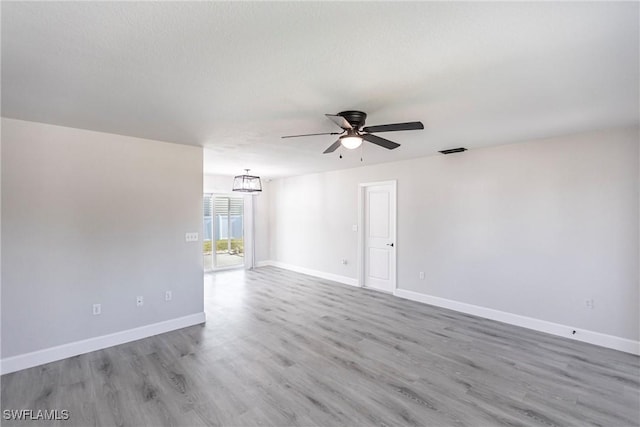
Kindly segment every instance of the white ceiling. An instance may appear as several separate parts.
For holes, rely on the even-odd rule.
[[[2,116],[206,147],[205,173],[236,174],[247,168],[268,178],[432,155],[439,149],[462,146],[472,148],[594,129],[639,124],[639,4],[606,2],[467,3],[447,2],[376,3],[316,2],[2,2]],[[422,120],[426,130],[380,134],[403,145],[392,152],[370,144],[364,145],[364,163],[358,151],[323,156],[322,151],[336,139],[328,136],[280,140],[281,135],[339,130],[323,114],[358,108],[368,113],[367,125]]]

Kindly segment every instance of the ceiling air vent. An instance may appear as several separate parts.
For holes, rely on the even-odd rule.
[[[467,151],[467,149],[465,148],[460,147],[460,148],[449,149],[440,151],[439,152],[443,154],[449,154],[461,152]]]

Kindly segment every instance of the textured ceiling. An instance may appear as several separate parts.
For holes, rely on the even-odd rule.
[[[246,167],[268,178],[430,155],[443,148],[462,146],[471,148],[622,125],[637,125],[639,114],[639,4],[606,2],[467,3],[447,2],[376,3],[316,2],[2,2],[2,116],[206,147],[205,173],[236,174]],[[335,140],[330,136],[281,140],[280,135],[333,131],[337,129],[323,114],[358,108],[369,114],[367,125],[423,120],[426,130],[383,134],[403,145],[393,152],[365,143],[362,164],[359,150],[330,155],[320,153]]]

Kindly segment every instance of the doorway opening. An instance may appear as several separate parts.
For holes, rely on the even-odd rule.
[[[244,201],[242,197],[225,196],[212,194],[204,194],[203,206],[204,220],[203,228],[204,232],[203,246],[204,266],[204,271],[243,267],[245,263]]]

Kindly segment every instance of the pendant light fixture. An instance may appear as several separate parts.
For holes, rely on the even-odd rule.
[[[259,176],[253,176],[249,175],[250,169],[245,169],[246,173],[242,175],[236,176],[234,178],[233,186],[232,190],[234,191],[251,193],[256,192],[261,192],[262,190],[261,181]]]

